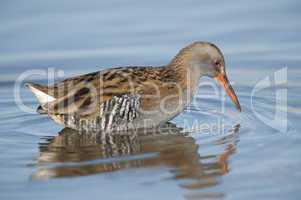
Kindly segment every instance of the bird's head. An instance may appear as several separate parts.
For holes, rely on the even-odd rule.
[[[189,68],[192,72],[194,76],[205,76],[210,77],[216,80],[225,90],[227,94],[235,105],[238,110],[241,111],[241,108],[237,97],[229,81],[228,81],[225,69],[225,64],[224,57],[220,49],[215,45],[211,43],[205,42],[195,42],[190,45],[182,49],[178,54],[173,60],[171,64],[178,65],[183,65]]]

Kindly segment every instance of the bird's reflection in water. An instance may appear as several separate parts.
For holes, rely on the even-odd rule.
[[[46,138],[46,142],[40,144],[40,154],[38,157],[38,170],[31,176],[35,179],[45,179],[59,177],[82,176],[100,173],[110,172],[130,168],[161,166],[167,166],[173,174],[171,178],[183,180],[193,180],[181,184],[181,187],[189,189],[195,189],[213,186],[218,183],[218,177],[228,172],[228,168],[227,159],[235,150],[237,139],[237,132],[240,126],[237,126],[225,136],[216,139],[208,144],[204,144],[204,148],[209,145],[222,147],[222,151],[209,153],[202,156],[202,144],[197,144],[194,138],[188,135],[182,133],[182,130],[169,123],[164,127],[159,130],[154,130],[141,133],[123,133],[107,135],[93,132],[79,132],[66,128],[59,132],[58,136]]]

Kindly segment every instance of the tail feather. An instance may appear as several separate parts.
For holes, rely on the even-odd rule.
[[[47,86],[39,85],[41,84],[31,83],[26,83],[25,86],[29,88],[33,94],[34,94],[41,105],[43,105],[47,103],[51,102],[55,100],[55,98],[47,93]]]

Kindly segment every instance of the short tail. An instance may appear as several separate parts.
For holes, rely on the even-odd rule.
[[[47,88],[49,87],[41,85],[40,84],[32,83],[26,83],[25,86],[31,90],[31,91],[35,96],[41,105],[43,105],[50,102],[55,100],[55,98],[47,93],[46,91],[48,90]]]
[[[44,105],[50,102],[55,100],[55,98],[47,93],[45,92],[48,91],[48,88],[49,87],[34,83],[26,83],[25,86],[30,89],[30,90],[35,96],[41,105],[37,108],[37,112],[40,114],[47,114],[47,110],[44,109],[43,106]]]

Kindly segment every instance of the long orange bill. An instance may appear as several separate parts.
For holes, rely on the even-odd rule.
[[[241,112],[241,107],[237,97],[235,93],[226,76],[227,75],[221,74],[219,75],[218,76],[214,78],[219,84],[223,86],[227,94],[231,99],[233,103],[234,103],[238,111]]]

